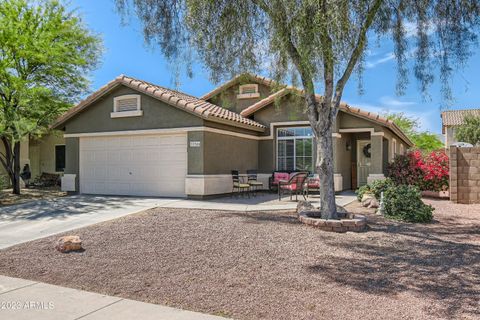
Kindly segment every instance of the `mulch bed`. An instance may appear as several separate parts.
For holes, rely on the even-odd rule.
[[[369,231],[362,233],[349,233],[340,234],[321,231],[299,223],[292,212],[266,212],[246,213],[175,209],[155,209],[77,230],[69,233],[81,236],[86,250],[81,253],[62,254],[53,249],[57,236],[41,239],[0,251],[0,274],[18,277],[149,302],[241,319],[478,319],[480,315],[480,205],[454,205],[447,201],[425,200],[437,208],[434,223],[423,225],[388,221],[369,212]],[[354,203],[348,206],[349,210],[365,213],[365,209]]]

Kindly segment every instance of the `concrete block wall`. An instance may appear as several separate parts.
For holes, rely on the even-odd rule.
[[[480,147],[466,148],[450,147],[449,153],[450,157],[450,200],[453,202],[467,204],[480,203]]]

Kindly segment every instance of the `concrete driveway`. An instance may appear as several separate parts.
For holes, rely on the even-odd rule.
[[[0,249],[21,243],[82,227],[104,221],[113,219],[152,208],[167,205],[180,199],[150,198],[118,197],[96,196],[79,195],[49,200],[36,201],[2,208],[0,208]]]

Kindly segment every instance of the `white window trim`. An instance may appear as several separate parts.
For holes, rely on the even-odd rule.
[[[247,84],[243,85],[240,85],[239,88],[239,94],[237,95],[237,99],[245,99],[256,98],[260,97],[260,94],[258,88],[258,84]],[[255,93],[242,93],[245,87],[255,87]]]
[[[397,142],[396,139],[392,138],[392,148],[391,159],[394,160],[396,153]]]
[[[275,163],[276,161],[276,170],[279,170],[279,161],[278,153],[279,147],[279,141],[286,140],[307,139],[312,139],[312,167],[314,164],[314,147],[313,142],[314,136],[307,136],[279,137],[278,135],[278,131],[283,129],[294,128],[298,128],[296,127],[277,127],[275,132],[276,142]],[[294,152],[293,156],[294,162],[294,166],[296,166],[296,146],[294,146]],[[311,128],[312,127],[306,126],[307,128]]]
[[[404,147],[402,143],[400,143],[400,150],[399,152],[402,156],[404,153]]]
[[[113,112],[110,114],[112,119],[113,118],[134,117],[143,115],[143,111],[141,108],[141,95],[135,94],[127,94],[129,95],[124,95],[118,96],[113,98],[114,102],[113,107]],[[117,109],[118,101],[121,100],[126,99],[130,99],[132,98],[136,98],[137,100],[137,110],[129,111],[118,111]]]

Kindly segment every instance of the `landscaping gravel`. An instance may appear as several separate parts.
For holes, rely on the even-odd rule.
[[[60,236],[53,236],[23,244],[0,251],[0,274],[28,279],[154,303],[241,319],[480,319],[480,205],[456,205],[447,201],[425,200],[435,206],[434,223],[424,225],[388,221],[373,214],[368,214],[369,230],[363,233],[348,233],[340,234],[321,231],[299,223],[292,212],[263,212],[249,213],[176,209],[155,209],[77,230],[67,234],[78,235],[83,239],[84,252],[63,254],[55,250],[55,242]],[[347,207],[352,211],[365,213],[366,209],[362,208],[356,202]]]

